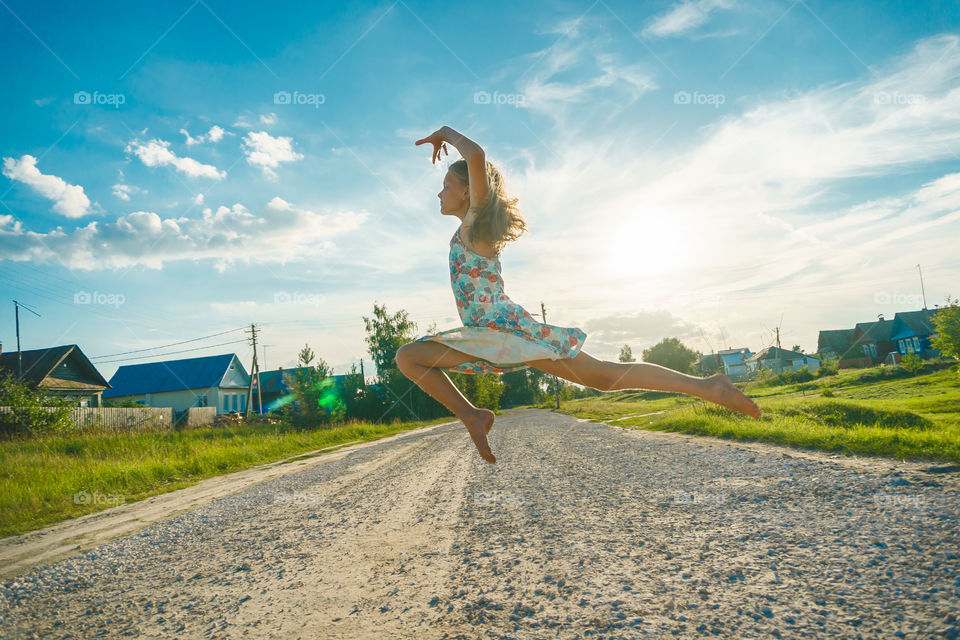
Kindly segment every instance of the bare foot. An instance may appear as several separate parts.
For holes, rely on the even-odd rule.
[[[761,412],[758,406],[747,396],[737,389],[725,375],[717,373],[705,379],[709,386],[706,393],[702,396],[704,399],[745,414],[759,420]]]
[[[464,422],[472,439],[480,455],[487,461],[492,464],[496,463],[496,458],[492,453],[487,440],[487,434],[490,430],[493,424],[495,416],[493,411],[486,409],[478,409],[474,415]]]

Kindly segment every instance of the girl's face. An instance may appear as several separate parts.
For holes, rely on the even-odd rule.
[[[461,183],[459,179],[452,171],[448,170],[443,181],[443,187],[439,194],[441,213],[445,215],[454,215],[462,219],[469,207],[469,189]]]

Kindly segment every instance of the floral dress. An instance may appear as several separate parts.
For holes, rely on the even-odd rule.
[[[487,258],[472,251],[463,244],[459,227],[451,239],[449,256],[451,283],[459,314],[464,326],[421,337],[417,341],[432,340],[477,357],[476,361],[465,362],[453,367],[441,367],[446,370],[470,374],[493,373],[501,374],[526,369],[529,360],[574,358],[580,350],[587,336],[581,329],[561,327],[538,322],[526,311],[505,294],[499,256]]]

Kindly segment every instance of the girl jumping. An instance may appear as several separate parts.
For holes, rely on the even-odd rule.
[[[441,151],[449,155],[446,143],[453,145],[463,158],[449,165],[439,196],[441,214],[456,217],[461,223],[450,241],[450,277],[458,311],[464,326],[425,336],[402,346],[395,355],[398,368],[411,380],[455,414],[464,423],[480,455],[491,464],[496,462],[487,438],[496,414],[490,410],[476,407],[460,393],[443,370],[474,374],[511,372],[531,367],[601,391],[644,389],[689,394],[759,419],[761,409],[720,373],[704,378],[684,374],[652,363],[624,363],[599,360],[581,350],[587,335],[581,330],[540,323],[505,294],[499,256],[505,244],[518,238],[527,229],[517,205],[518,199],[508,199],[500,172],[487,160],[482,147],[446,125],[429,136],[416,141],[414,145],[433,144],[432,163],[440,159]]]

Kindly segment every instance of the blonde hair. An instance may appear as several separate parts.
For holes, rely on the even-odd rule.
[[[486,161],[487,198],[484,203],[471,203],[470,208],[477,208],[472,224],[467,229],[470,242],[478,241],[493,246],[498,255],[507,242],[517,240],[527,229],[527,224],[520,211],[517,198],[508,199],[502,175],[490,161]],[[470,187],[467,161],[460,159],[451,164],[449,168],[464,186]]]

